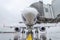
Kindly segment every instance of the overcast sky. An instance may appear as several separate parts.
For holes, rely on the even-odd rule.
[[[27,7],[31,4],[35,2],[38,2],[40,0],[0,0],[0,26],[7,25],[13,25],[20,24],[17,22],[21,21],[21,13],[22,9],[23,9]],[[51,4],[51,1],[53,0],[43,0],[46,5],[48,3]]]

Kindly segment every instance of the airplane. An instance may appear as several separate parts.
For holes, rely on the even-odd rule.
[[[42,38],[42,40],[46,40],[46,33],[45,30],[47,26],[49,28],[50,27],[53,27],[49,25],[48,26],[44,24],[43,26],[40,25],[41,23],[39,23],[37,22],[37,15],[38,15],[38,11],[35,8],[31,7],[26,8],[22,11],[22,17],[24,22],[19,22],[21,24],[22,23],[26,25],[25,27],[23,26],[16,27],[16,26],[9,26],[10,28],[16,28],[14,29],[16,34],[15,33],[14,40],[19,40],[18,35],[19,32],[21,32],[23,34],[25,33],[25,28],[28,31],[26,32],[26,37],[25,40],[35,40],[33,39],[33,29],[35,29],[35,32],[37,36],[39,31],[38,30],[40,30],[42,32],[40,36],[40,40]],[[38,40],[39,39],[38,36],[36,37],[36,40]],[[22,32],[21,32],[21,29],[22,29]],[[37,24],[39,24],[38,26]],[[6,27],[8,27],[7,25]],[[35,25],[36,25],[36,26]],[[54,26],[55,27],[55,26]],[[45,34],[45,35],[44,34]]]

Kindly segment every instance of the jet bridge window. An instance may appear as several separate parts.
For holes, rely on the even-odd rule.
[[[45,11],[48,12],[48,8],[45,8]]]

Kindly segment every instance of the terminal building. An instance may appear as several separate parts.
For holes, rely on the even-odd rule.
[[[44,4],[43,1],[38,1],[40,2],[36,2],[30,5],[32,7],[36,8],[38,11],[41,17],[42,16],[46,18],[54,18],[52,6],[51,4]]]
[[[39,1],[31,4],[30,7],[35,7],[33,8],[37,9],[38,13],[39,12],[38,16],[40,17],[40,21],[43,20],[45,22],[49,22],[47,21],[52,22],[54,22],[52,21],[56,22],[60,20],[59,16],[60,18],[60,4],[59,6],[60,1],[58,0],[53,0],[52,3],[53,4],[44,4],[43,1]]]
[[[52,5],[48,4],[44,4],[43,1],[40,1],[33,3],[29,6],[34,8],[37,9],[38,13],[39,11],[38,18],[38,22],[42,23],[46,22],[50,22],[51,20],[55,18],[53,12]],[[39,22],[39,20],[40,20],[40,21]]]
[[[49,4],[45,5],[47,4],[43,4],[44,12],[45,19],[46,18],[54,18],[53,10],[51,5]]]

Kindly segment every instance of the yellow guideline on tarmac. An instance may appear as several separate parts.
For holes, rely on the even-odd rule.
[[[28,34],[26,40],[32,40],[32,34]]]

